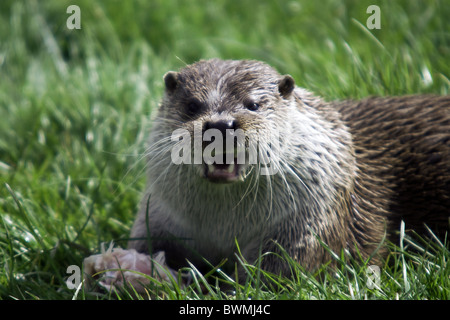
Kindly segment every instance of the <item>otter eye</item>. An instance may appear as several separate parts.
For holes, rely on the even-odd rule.
[[[201,104],[199,102],[195,101],[190,101],[186,106],[186,110],[188,114],[193,115],[197,114],[200,110],[201,108]]]
[[[259,109],[260,107],[261,106],[257,103],[252,101],[248,102],[247,102],[245,106],[248,110],[255,111]]]

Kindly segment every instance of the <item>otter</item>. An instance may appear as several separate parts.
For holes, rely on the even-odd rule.
[[[402,220],[407,228],[423,232],[426,225],[440,234],[448,231],[450,210],[450,96],[418,95],[394,97],[373,97],[358,101],[344,101],[328,102],[295,84],[293,77],[279,74],[276,70],[263,62],[248,60],[225,60],[213,59],[200,61],[164,76],[165,93],[152,126],[147,153],[148,184],[136,219],[132,228],[129,249],[150,254],[165,251],[167,266],[176,270],[190,262],[201,270],[227,259],[232,272],[238,250],[248,262],[254,262],[264,253],[280,253],[281,248],[307,270],[315,270],[332,259],[323,242],[335,253],[345,249],[352,255],[379,261],[385,257],[387,249],[379,245],[386,239],[394,239]],[[252,163],[247,159],[238,163],[236,144],[230,150],[212,152],[215,161],[194,160],[194,151],[205,151],[215,139],[203,139],[195,146],[194,132],[205,133],[213,128],[225,138],[232,130],[242,130],[245,134],[241,148],[248,157],[252,148],[248,138],[257,137],[258,155],[266,155],[266,163],[260,159]],[[276,254],[267,254],[261,261],[261,268],[272,273],[290,275],[289,265]],[[181,141],[172,135],[178,130],[184,130],[192,139],[184,163],[173,163],[173,149]],[[271,166],[273,170],[263,175],[263,170]]]

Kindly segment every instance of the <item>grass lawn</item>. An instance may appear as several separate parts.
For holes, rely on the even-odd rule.
[[[201,59],[214,57],[238,59],[248,58],[266,61],[283,73],[292,74],[297,84],[329,99],[358,98],[370,95],[396,95],[418,93],[448,94],[450,86],[450,3],[446,0],[410,1],[349,0],[345,1],[249,1],[180,1],[158,0],[145,1],[1,0],[0,9],[0,299],[109,299],[110,295],[92,295],[82,290],[77,293],[66,286],[68,265],[80,265],[85,256],[99,252],[101,243],[114,240],[117,245],[124,246],[145,184],[143,153],[152,115],[163,92],[162,74]],[[205,285],[201,276],[187,289],[154,284],[157,297],[168,299],[367,299],[450,299],[450,255],[447,248],[431,238],[408,240],[392,245],[392,253],[380,271],[379,286],[371,289],[367,282],[367,265],[355,263],[344,255],[337,255],[339,268],[333,273],[322,269],[319,276],[303,272],[300,266],[293,265],[298,275],[294,280],[274,277],[270,285],[259,284],[259,270],[249,267],[249,282],[231,294],[222,292],[213,285]],[[66,8],[76,3],[81,10],[81,29],[68,29]],[[378,5],[381,13],[381,29],[368,29],[366,23],[370,15],[366,11],[369,5]],[[206,286],[206,294],[196,289]]]

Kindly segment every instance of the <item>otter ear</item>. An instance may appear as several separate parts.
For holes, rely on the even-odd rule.
[[[295,82],[293,78],[289,75],[285,75],[280,81],[278,85],[278,88],[280,93],[283,98],[288,98],[291,94],[293,91],[295,87]]]
[[[171,91],[172,91],[177,87],[178,73],[173,71],[170,71],[165,74],[163,79],[164,79],[166,90]]]

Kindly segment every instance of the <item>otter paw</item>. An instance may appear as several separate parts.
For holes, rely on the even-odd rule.
[[[170,281],[169,273],[177,280],[177,272],[166,265],[165,260],[165,254],[162,250],[151,256],[139,253],[133,249],[129,249],[113,248],[112,242],[108,249],[104,251],[104,247],[102,244],[102,253],[85,258],[83,263],[86,283],[89,289],[92,289],[92,280],[97,279],[100,286],[109,291],[114,288],[120,288],[130,284],[138,293],[145,293],[145,286],[151,282],[148,276],[161,280]]]

